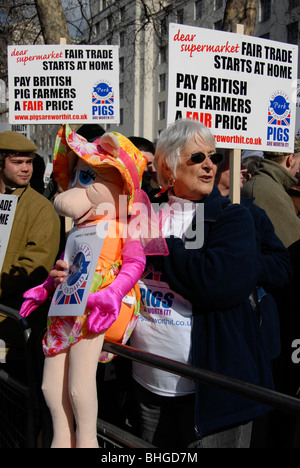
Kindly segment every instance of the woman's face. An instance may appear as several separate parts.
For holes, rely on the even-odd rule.
[[[190,200],[200,200],[208,196],[211,192],[213,188],[217,167],[208,156],[209,156],[215,153],[215,147],[208,144],[204,141],[200,134],[196,134],[191,142],[187,146],[180,156],[180,160],[176,170],[176,179],[173,188],[175,196]],[[207,156],[202,163],[193,163],[190,158],[193,154],[201,152]]]

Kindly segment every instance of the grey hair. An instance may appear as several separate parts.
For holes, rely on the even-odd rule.
[[[215,146],[215,142],[214,137],[210,130],[202,123],[188,119],[181,119],[174,122],[161,132],[161,133],[156,146],[154,164],[157,171],[158,182],[162,187],[167,185],[168,181],[163,169],[163,165],[167,166],[173,174],[174,179],[176,176],[176,171],[179,161],[179,157],[190,142],[193,136],[199,134],[206,143],[212,146]]]

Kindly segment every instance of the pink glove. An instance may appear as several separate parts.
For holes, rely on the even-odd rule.
[[[44,283],[27,291],[22,295],[25,300],[22,305],[19,313],[21,317],[26,317],[30,315],[34,310],[46,301],[48,297],[52,296],[55,290],[55,286],[54,279],[50,276],[48,276]]]
[[[122,267],[118,275],[111,285],[101,291],[89,295],[87,303],[87,308],[91,309],[87,322],[89,330],[93,332],[98,333],[109,328],[118,317],[123,299],[139,280],[144,270],[146,263],[146,258],[142,247],[139,241],[132,241],[130,244],[130,248],[134,247],[134,256],[128,256],[128,251],[125,247]]]

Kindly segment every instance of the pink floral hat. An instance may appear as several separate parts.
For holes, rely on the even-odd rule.
[[[64,124],[58,132],[55,144],[53,162],[53,168],[54,178],[64,191],[67,190],[72,179],[74,167],[76,163],[76,156],[82,159],[97,170],[104,166],[112,166],[120,172],[123,178],[125,190],[128,196],[128,202],[130,208],[136,197],[136,192],[140,190],[142,180],[142,176],[147,164],[147,159],[133,144],[127,137],[115,132],[107,133],[102,136],[93,142],[89,142],[83,137],[72,130],[68,124]],[[109,139],[113,139],[113,146],[109,140]]]

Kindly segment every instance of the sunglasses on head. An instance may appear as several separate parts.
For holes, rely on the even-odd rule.
[[[211,155],[208,155],[208,156],[201,152],[198,152],[191,155],[190,158],[191,161],[196,164],[202,163],[206,158],[207,157],[211,160],[213,164],[219,164],[223,159],[223,155],[220,153],[215,153]]]

